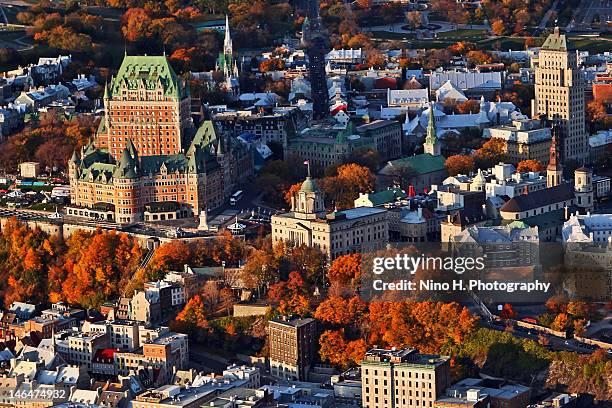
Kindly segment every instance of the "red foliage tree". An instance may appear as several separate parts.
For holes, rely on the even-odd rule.
[[[475,166],[475,162],[473,157],[464,155],[454,155],[447,158],[445,162],[445,167],[449,175],[452,176],[459,174],[468,174],[474,170]]]
[[[536,160],[524,160],[518,163],[517,168],[517,172],[540,172],[544,169],[543,168],[542,164]]]

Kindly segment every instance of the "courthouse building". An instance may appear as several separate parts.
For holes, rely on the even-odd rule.
[[[309,175],[303,183],[300,189],[292,199],[291,212],[271,216],[272,242],[284,241],[291,242],[297,245],[304,244],[310,247],[317,247],[331,259],[350,253],[360,253],[366,250],[382,248],[388,241],[388,221],[387,210],[380,208],[363,207],[334,212],[326,214],[323,195],[316,183]]]

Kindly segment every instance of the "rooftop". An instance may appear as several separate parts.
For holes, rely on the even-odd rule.
[[[520,212],[535,209],[546,205],[563,202],[564,201],[573,199],[574,195],[574,190],[573,185],[566,183],[557,186],[535,191],[528,194],[520,195],[514,197],[501,207],[500,211],[505,212]]]
[[[313,323],[315,321],[313,318],[293,319],[288,320],[280,319],[275,319],[277,318],[269,320],[272,323],[287,326],[294,327],[298,327],[305,326],[305,325]]]

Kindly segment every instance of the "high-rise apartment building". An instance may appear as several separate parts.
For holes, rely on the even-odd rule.
[[[317,340],[316,331],[316,320],[309,318],[303,319],[282,320],[276,319],[269,321],[270,372],[274,376],[288,380],[295,380],[302,381],[306,380],[315,352],[315,345]]]
[[[416,349],[372,349],[366,353],[361,365],[362,385],[362,407],[367,408],[422,408],[432,407],[435,401],[451,383],[449,357],[436,355],[430,355],[420,354]]]
[[[544,115],[549,119],[559,124],[561,132],[560,147],[562,161],[572,159],[580,162],[588,158],[588,139],[585,127],[585,105],[584,84],[578,64],[576,51],[564,35],[560,34],[559,29],[555,28],[554,32],[548,36],[540,51],[535,76],[535,97],[532,115]]]

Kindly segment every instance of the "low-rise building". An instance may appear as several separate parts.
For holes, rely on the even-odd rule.
[[[512,198],[527,193],[532,193],[537,191],[544,190],[547,186],[547,182],[546,177],[537,172],[519,173],[511,173],[509,177],[503,175],[501,167],[512,166],[508,164],[501,163],[495,166],[495,176],[489,179],[485,185],[485,189],[487,198],[494,197],[501,197],[506,196]],[[500,173],[496,172],[499,167]]]
[[[49,105],[53,102],[66,98],[71,95],[68,88],[61,84],[50,86],[33,91],[23,92],[15,99],[15,103],[18,104],[25,105],[29,111],[36,111]]]
[[[295,157],[301,160],[308,160],[317,171],[321,171],[329,166],[342,164],[346,162],[354,152],[361,152],[369,150],[378,152],[382,160],[390,160],[401,156],[402,148],[402,133],[401,126],[398,121],[384,120],[375,121],[357,127],[350,121],[345,125],[331,119],[317,122],[299,132],[297,136],[288,140],[285,150],[285,157]]]
[[[340,211],[335,211],[326,215],[323,193],[319,189],[315,181],[308,175],[297,194],[292,198],[291,212],[271,216],[272,242],[283,241],[292,242],[298,245],[302,244],[318,248],[331,259],[350,253],[359,253],[367,249],[383,248],[388,241],[388,225],[387,210],[380,208],[362,207]]]
[[[22,128],[24,123],[24,114],[17,109],[7,108],[0,108],[0,138],[5,137],[14,133],[18,130]]]
[[[307,119],[303,112],[297,107],[275,107],[269,112],[260,112],[254,113],[248,110],[244,111],[224,111],[213,115],[214,122],[221,134],[229,133],[234,136],[239,136],[245,133],[249,133],[266,143],[275,142],[284,145],[288,139],[294,137],[296,133],[305,128],[307,123]]]
[[[387,94],[387,106],[393,108],[402,108],[404,111],[409,110],[418,110],[427,108],[429,101],[428,89],[406,89],[396,90],[388,89]]]
[[[69,332],[67,333],[59,333],[56,337],[57,351],[68,361],[74,364],[85,367],[90,372],[92,368],[93,359],[99,349],[106,348],[108,343],[108,335],[105,333],[95,333]]]
[[[593,188],[595,199],[600,200],[606,199],[610,196],[611,186],[611,178],[607,176],[594,175],[592,181],[593,179]]]
[[[455,87],[460,90],[466,95],[474,97],[480,96],[485,94],[490,95],[502,89],[503,81],[503,72],[489,72],[461,71],[457,70],[447,71],[439,70],[431,73],[430,80],[430,87],[432,94],[448,81]]]
[[[504,384],[498,387],[488,386],[485,380],[473,378],[468,378],[454,384],[446,389],[446,396],[461,395],[465,395],[469,392],[475,393],[477,390],[479,395],[488,395],[491,408],[523,408],[529,403],[530,397],[530,388],[525,386],[510,384]]]
[[[373,193],[359,193],[359,197],[354,200],[354,207],[383,207],[389,204],[392,204],[407,198],[406,192],[400,188],[388,188],[388,189]]]
[[[367,352],[361,364],[362,404],[363,408],[374,408],[385,407],[389,408],[402,407],[431,407],[436,400],[450,384],[450,358],[446,356],[420,354],[416,349],[393,349],[389,350],[373,349]]]
[[[428,153],[406,157],[401,159],[389,161],[377,174],[377,184],[379,188],[385,188],[399,186],[404,189],[408,188],[407,184],[412,185],[416,192],[423,192],[433,184],[439,184],[447,177],[447,172],[444,165],[445,159],[442,155],[435,156]]]
[[[37,162],[23,162],[19,164],[20,174],[22,178],[36,178],[39,176],[40,172],[40,164]]]
[[[591,162],[595,163],[603,159],[607,159],[609,157],[612,146],[612,130],[608,129],[609,130],[602,130],[593,135],[589,136],[588,142],[590,153],[590,158]]]
[[[560,184],[560,185],[520,195],[514,197],[503,205],[500,210],[500,214],[503,219],[510,220],[521,220],[531,216],[542,214],[572,206],[575,198],[574,193],[574,187],[570,184]]]
[[[550,128],[542,126],[540,121],[531,119],[526,119],[522,120],[514,120],[511,124],[490,128],[483,129],[483,137],[502,140],[504,143],[504,151],[507,162],[515,165],[524,160],[533,160],[537,161],[543,165],[547,165],[549,159],[551,139],[551,132]]]
[[[278,319],[270,320],[268,326],[270,361],[270,371],[273,376],[288,380],[295,380],[302,381],[306,380],[311,367],[314,356],[317,338],[317,327],[316,320],[309,318],[304,319]]]

